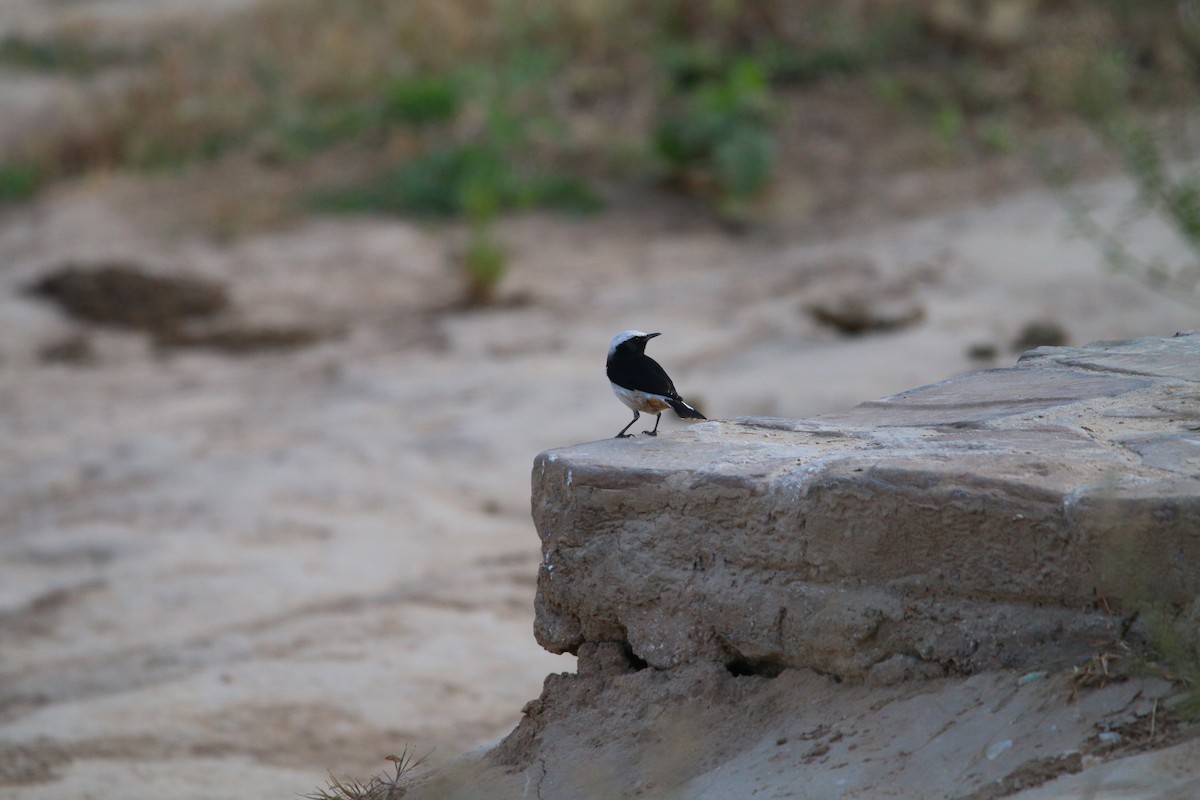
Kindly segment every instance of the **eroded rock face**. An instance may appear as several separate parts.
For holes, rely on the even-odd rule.
[[[1186,606],[1200,590],[1200,385],[1200,333],[1030,352],[1014,368],[973,373],[808,421],[750,418],[705,422],[674,436],[603,441],[542,453],[533,464],[533,514],[543,545],[535,633],[544,648],[588,656],[587,643],[620,642],[635,660],[663,670],[694,662],[721,662],[733,672],[770,675],[788,667],[805,667],[842,677],[894,679],[1059,661],[1122,633],[1121,600],[1152,591],[1159,602]]]

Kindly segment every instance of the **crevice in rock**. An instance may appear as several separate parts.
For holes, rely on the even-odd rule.
[[[738,677],[747,676],[757,676],[772,679],[777,677],[789,666],[776,656],[770,656],[755,658],[746,656],[733,649],[732,656],[726,659],[724,665],[730,674]]]
[[[622,645],[624,655],[629,664],[630,668],[634,671],[640,671],[649,667],[648,661],[638,656],[633,650],[628,641],[619,643]]]
[[[584,642],[578,649],[577,674],[581,676],[613,676],[633,673],[646,669],[649,665],[647,661],[636,654],[626,639],[611,639],[597,642]]]

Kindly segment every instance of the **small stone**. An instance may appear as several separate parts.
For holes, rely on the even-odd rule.
[[[95,351],[89,339],[83,333],[74,333],[64,337],[44,344],[38,351],[38,359],[44,363],[57,363],[81,366],[94,364],[97,359]]]
[[[990,745],[986,752],[986,757],[989,761],[995,759],[1014,745],[1012,739],[1006,739]]]
[[[977,342],[968,346],[966,353],[971,360],[980,361],[991,361],[997,358],[998,354],[998,349],[995,344],[988,342]]]
[[[851,336],[896,330],[915,324],[924,318],[925,312],[922,306],[906,298],[871,298],[849,295],[825,301],[816,301],[808,307],[809,312],[818,323],[834,329],[843,334]]]
[[[153,331],[172,329],[185,320],[210,317],[224,310],[230,304],[225,286],[204,278],[188,275],[161,275],[148,272],[138,264],[121,262],[103,262],[96,264],[67,264],[41,278],[30,287],[30,293],[55,303],[72,318],[96,324]]]
[[[1011,343],[1012,352],[1019,353],[1039,347],[1046,346],[1063,346],[1067,344],[1069,338],[1064,328],[1056,322],[1044,321],[1031,321],[1024,326],[1019,334]]]

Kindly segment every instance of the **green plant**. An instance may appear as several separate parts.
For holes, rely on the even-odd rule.
[[[460,189],[460,202],[470,224],[470,241],[461,261],[467,281],[466,304],[472,306],[489,304],[494,298],[495,290],[507,268],[507,254],[494,236],[495,221],[510,194],[516,189],[511,165],[500,159],[482,162],[479,168],[466,174]]]
[[[775,139],[769,123],[772,99],[763,69],[754,60],[739,60],[723,71],[682,90],[682,95],[660,123],[655,136],[656,150],[667,165],[668,176],[675,182],[713,197],[721,217],[732,222],[746,222],[750,204],[766,187],[772,175],[777,155]]]
[[[43,181],[43,171],[36,163],[24,162],[0,163],[0,203],[24,201],[36,194]]]
[[[366,185],[337,190],[323,190],[314,194],[313,203],[319,210],[342,212],[387,212],[435,218],[449,218],[462,215],[465,210],[466,186],[487,181],[511,195],[511,178],[508,165],[496,151],[469,145],[438,147],[400,164]]]
[[[466,306],[488,305],[507,268],[507,256],[494,231],[501,213],[542,207],[583,213],[599,208],[600,200],[583,182],[566,175],[526,175],[495,145],[461,145],[436,149],[401,165],[368,185],[335,191],[326,191],[313,196],[313,205],[320,210],[343,212],[390,212],[438,219],[465,218],[470,229],[469,241],[460,261],[466,282]]]
[[[993,152],[1007,154],[1016,151],[1018,146],[1017,137],[1010,120],[992,117],[983,120],[976,126],[975,137],[984,147]]]
[[[467,289],[463,304],[469,306],[489,305],[494,300],[496,288],[507,269],[507,254],[502,245],[495,240],[492,224],[473,225],[467,248],[462,257],[462,266],[467,279]]]
[[[387,120],[416,125],[421,125],[451,122],[457,114],[461,105],[460,90],[454,81],[444,75],[425,78],[402,78],[394,80],[384,90],[384,115]]]
[[[951,147],[960,141],[965,125],[965,116],[960,106],[951,102],[946,102],[939,106],[932,116],[932,125],[940,143],[946,147]]]

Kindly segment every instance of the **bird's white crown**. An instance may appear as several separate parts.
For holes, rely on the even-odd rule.
[[[608,352],[610,356],[615,352],[617,347],[627,340],[637,337],[646,336],[647,334],[638,330],[627,330],[617,334],[612,340]]]

